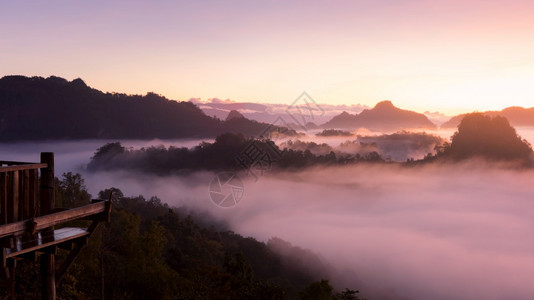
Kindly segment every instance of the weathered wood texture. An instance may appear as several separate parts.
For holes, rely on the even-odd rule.
[[[0,225],[0,238],[12,235],[22,235],[24,232],[39,231],[58,224],[78,219],[86,218],[103,213],[108,213],[110,202],[106,201],[99,201],[87,205],[53,213],[30,219],[20,221],[3,225]],[[108,216],[103,216],[104,218]]]
[[[54,153],[46,152],[41,154],[41,163],[45,163],[47,166],[40,169],[41,174],[40,197],[40,213],[42,217],[53,212],[55,203],[55,196],[54,189],[55,185],[54,166]],[[41,291],[42,299],[49,300],[56,300],[55,267],[55,254],[46,254],[41,257],[41,270],[42,282]],[[53,226],[43,228],[42,235],[53,236]],[[42,242],[48,245],[51,241],[47,240]],[[34,227],[32,222],[32,230],[36,230]]]
[[[15,222],[22,220],[37,217],[39,210],[38,196],[39,186],[39,169],[48,167],[46,163],[27,163],[7,161],[0,161],[0,225]]]
[[[8,291],[8,298],[15,299],[14,284],[14,268],[17,260],[25,259],[33,261],[40,261],[42,286],[41,293],[42,299],[56,299],[56,284],[61,280],[71,265],[101,221],[109,221],[112,203],[111,196],[109,201],[93,200],[91,204],[71,209],[55,209],[54,191],[55,187],[54,166],[54,153],[41,153],[41,163],[28,163],[9,161],[0,161],[0,261],[5,269],[5,275]],[[93,221],[89,228],[62,228],[55,231],[53,226],[77,219],[88,219]],[[55,254],[57,247],[71,251],[56,273]]]

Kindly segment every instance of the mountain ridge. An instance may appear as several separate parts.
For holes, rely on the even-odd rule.
[[[72,81],[56,76],[45,78],[36,76],[30,77],[13,75],[0,78],[0,140],[34,140],[103,139],[131,139],[212,138],[225,132],[239,133],[249,136],[260,136],[266,130],[275,130],[280,127],[243,118],[224,121],[208,116],[193,103],[170,100],[160,95],[150,92],[143,96],[114,93],[106,93],[87,86],[83,80],[78,78]],[[292,135],[291,130],[280,130]]]
[[[534,126],[534,107],[528,108],[517,106],[511,106],[498,111],[491,111],[479,112],[485,115],[493,117],[499,115],[505,117],[509,120],[510,124],[514,126]],[[460,123],[462,118],[471,113],[465,113],[454,116],[440,126],[440,128],[456,128]]]
[[[334,117],[329,121],[321,125],[322,128],[366,128],[372,130],[396,130],[410,128],[416,128],[435,129],[436,125],[429,120],[424,114],[398,108],[389,100],[379,101],[372,109],[364,109],[360,114],[350,114],[345,111]]]

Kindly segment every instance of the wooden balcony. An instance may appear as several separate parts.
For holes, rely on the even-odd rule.
[[[41,263],[42,288],[41,295],[43,299],[55,299],[55,292],[56,284],[60,281],[101,221],[109,221],[111,210],[111,201],[94,200],[89,204],[79,207],[68,209],[54,207],[54,160],[53,153],[41,153],[41,163],[31,163],[8,161],[0,161],[0,262],[5,269],[5,279],[9,287],[8,298],[15,299],[14,284],[16,262],[24,260],[37,261]],[[92,220],[87,228],[67,227],[57,229],[53,227],[73,220]],[[55,259],[57,248],[67,249],[69,253],[62,265],[56,268]]]

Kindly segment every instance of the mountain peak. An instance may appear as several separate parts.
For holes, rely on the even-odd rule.
[[[80,78],[77,78],[73,80],[72,79],[71,83],[74,87],[75,86],[83,88],[87,88],[88,87],[84,81]]]
[[[235,110],[231,110],[226,119],[226,121],[228,121],[234,119],[238,119],[245,118],[239,111]]]
[[[396,108],[390,100],[385,100],[380,102],[379,102],[375,105],[374,109],[379,109],[392,108]]]
[[[366,109],[357,115],[351,115],[345,112],[342,113],[334,117],[322,126],[324,128],[359,128],[361,127],[378,131],[423,128],[435,128],[435,126],[425,115],[412,111],[405,110],[398,108],[389,100],[378,102],[373,109]]]

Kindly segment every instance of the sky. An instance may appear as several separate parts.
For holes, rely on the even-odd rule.
[[[316,102],[334,104],[362,104],[371,106],[382,100],[391,100],[398,107],[420,111],[438,111],[449,114],[478,110],[500,109],[514,105],[530,107],[534,105],[534,1],[385,0],[381,1],[156,1],[0,1],[0,75],[59,76],[71,80],[80,77],[90,86],[104,91],[140,94],[155,92],[176,100],[220,98],[246,102],[291,103],[305,90]]]

